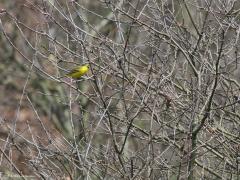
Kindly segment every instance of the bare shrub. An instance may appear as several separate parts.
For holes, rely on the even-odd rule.
[[[9,82],[4,85],[18,90],[20,95],[14,108],[16,114],[7,118],[3,117],[2,125],[7,132],[2,136],[1,151],[4,160],[1,164],[8,164],[12,171],[22,176],[28,174],[41,178],[92,179],[239,179],[239,104],[240,100],[239,89],[239,65],[240,3],[236,1],[196,0],[181,0],[173,1],[154,0],[110,1],[44,0],[42,1],[18,1],[1,10],[1,41],[5,50],[0,50],[4,60],[4,64],[15,69],[6,72],[5,77],[13,77],[14,86],[9,86]],[[90,64],[89,74],[76,81],[64,76],[68,70],[77,65],[86,63]],[[24,164],[18,166],[16,158],[12,158],[11,152],[23,154]],[[22,117],[22,109],[27,109],[31,115]]]

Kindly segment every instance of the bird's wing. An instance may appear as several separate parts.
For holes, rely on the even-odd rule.
[[[79,70],[78,69],[74,69],[72,70],[68,73],[67,74],[67,75],[79,72]]]

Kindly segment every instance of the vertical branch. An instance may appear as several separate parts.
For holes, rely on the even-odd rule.
[[[222,56],[223,46],[224,45],[225,33],[223,29],[222,31],[222,36],[220,40],[220,48],[218,51],[218,56],[215,65],[215,76],[213,84],[211,90],[212,90],[206,101],[206,105],[204,108],[204,114],[202,119],[201,120],[199,125],[195,127],[192,128],[194,128],[192,133],[191,134],[191,152],[190,157],[189,170],[188,168],[189,173],[188,180],[192,180],[194,177],[194,167],[196,159],[196,154],[197,140],[197,136],[200,131],[203,127],[205,123],[211,112],[211,108],[213,100],[214,95],[218,84],[219,74],[220,76],[219,70],[219,66],[220,60]]]

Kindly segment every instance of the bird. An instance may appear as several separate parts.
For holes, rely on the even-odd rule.
[[[84,75],[89,71],[89,64],[84,64],[86,65],[78,66],[74,67],[70,72],[65,75],[74,79],[78,79]]]

